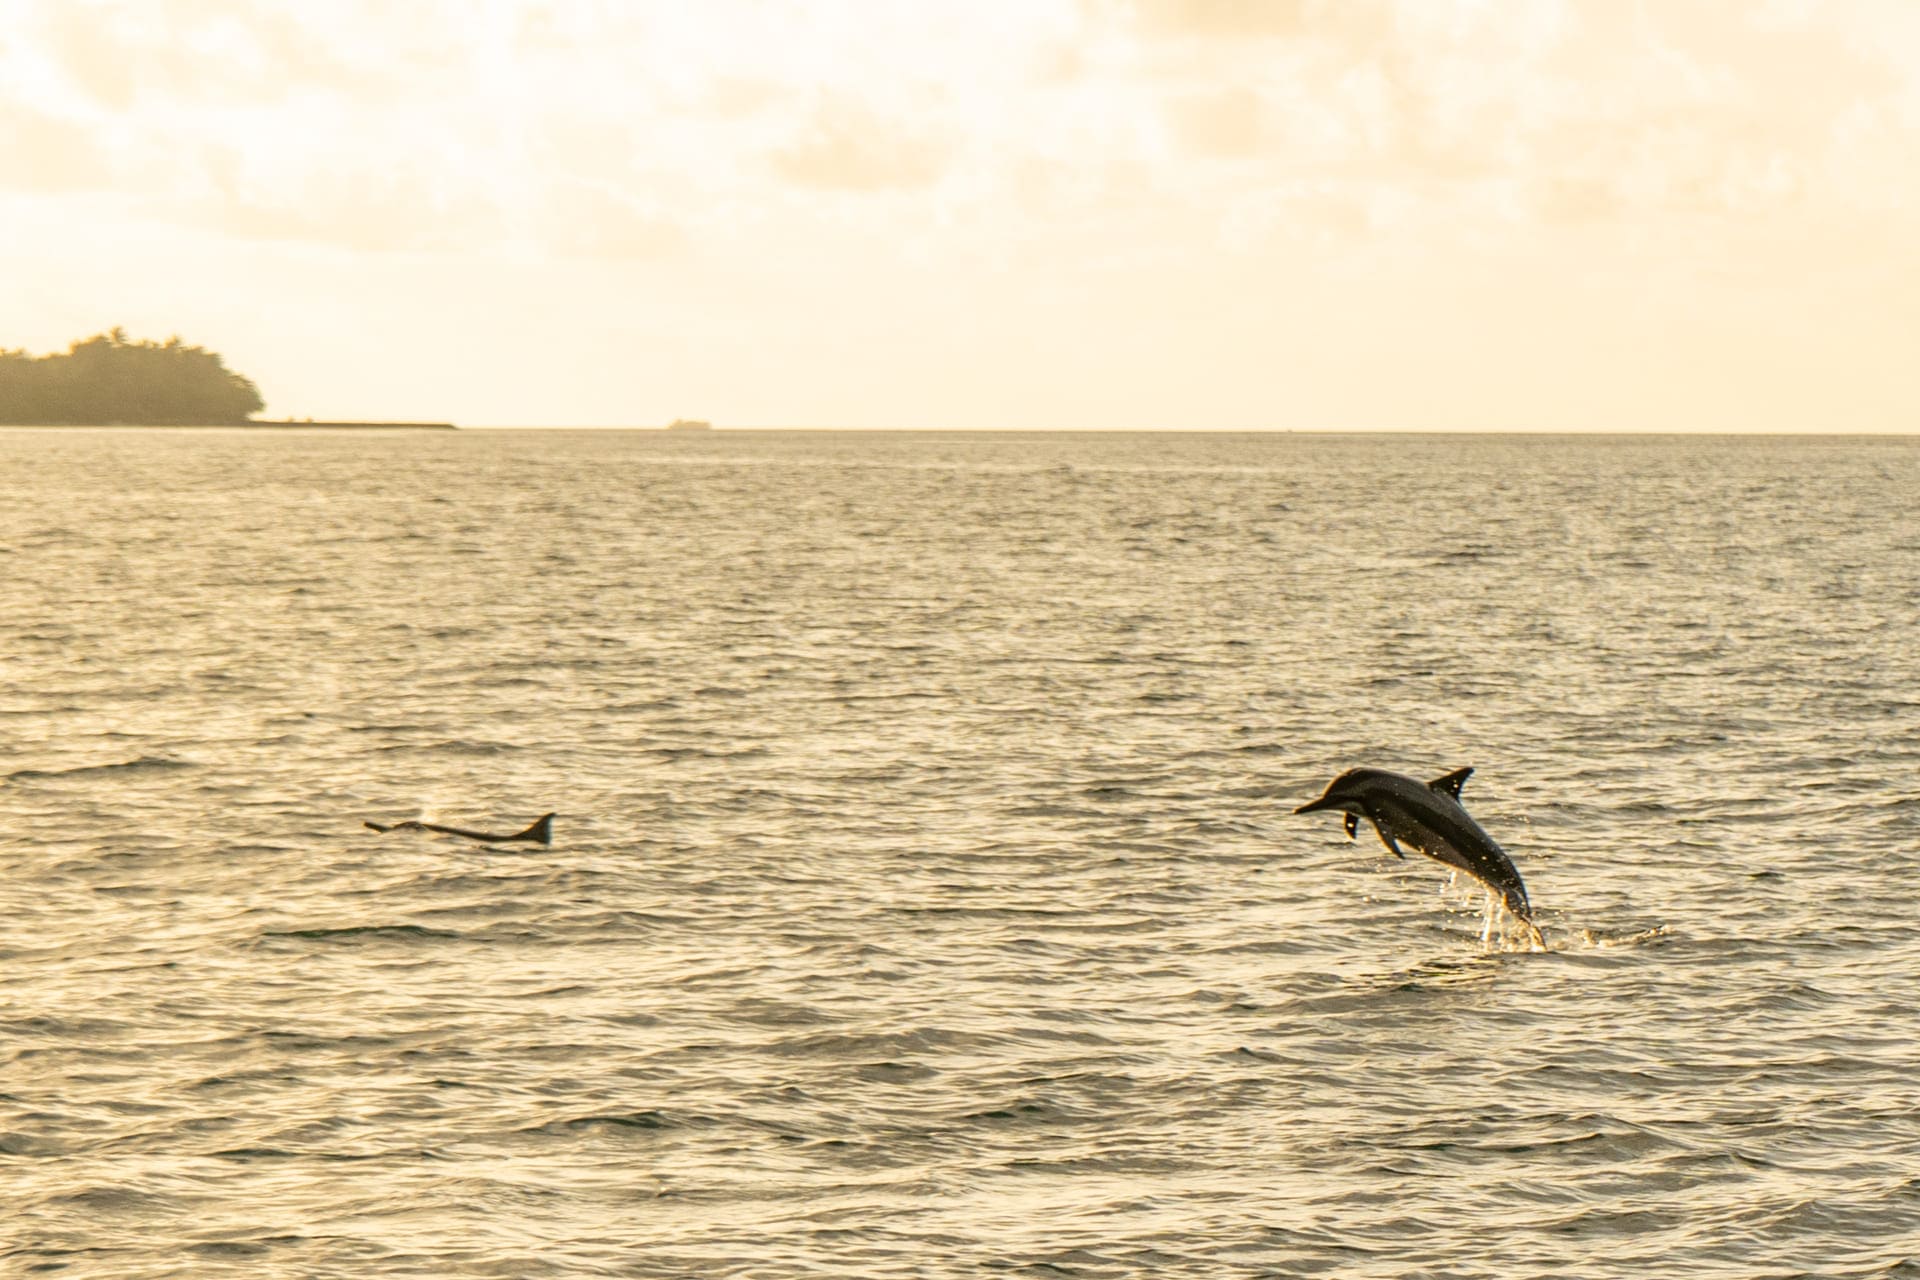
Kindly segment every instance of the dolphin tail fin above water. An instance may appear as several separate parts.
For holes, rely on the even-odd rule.
[[[1474,771],[1474,767],[1466,766],[1427,783],[1430,789],[1449,796],[1457,802],[1461,799],[1461,788]]]
[[[551,824],[556,813],[549,812],[538,819],[525,830],[506,838],[513,841],[536,841],[543,845],[551,845]]]

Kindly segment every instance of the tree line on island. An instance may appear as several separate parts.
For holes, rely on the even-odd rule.
[[[66,352],[35,357],[23,350],[0,349],[0,425],[245,425],[265,404],[253,381],[227,368],[221,355],[173,337],[163,343],[130,340],[118,326],[109,332],[72,343]]]

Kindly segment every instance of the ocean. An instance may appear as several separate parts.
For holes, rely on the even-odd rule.
[[[747,432],[0,431],[0,1274],[321,1277],[1920,1277],[1920,439]],[[1549,950],[1482,949],[1480,896],[1301,805],[1357,764],[1431,777],[1472,765],[1463,800],[1525,876]],[[551,847],[364,828],[412,819],[509,833],[555,810]]]

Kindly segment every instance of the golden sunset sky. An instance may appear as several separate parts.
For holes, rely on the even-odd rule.
[[[653,425],[684,415],[738,427],[1920,431],[1920,3],[1915,0],[227,0],[0,0],[0,346],[46,351],[114,325],[212,346],[263,387],[269,416],[448,418],[464,425]]]

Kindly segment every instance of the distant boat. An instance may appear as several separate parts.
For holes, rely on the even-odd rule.
[[[704,431],[712,429],[712,424],[705,420],[678,418],[671,422],[666,429],[672,431]]]

